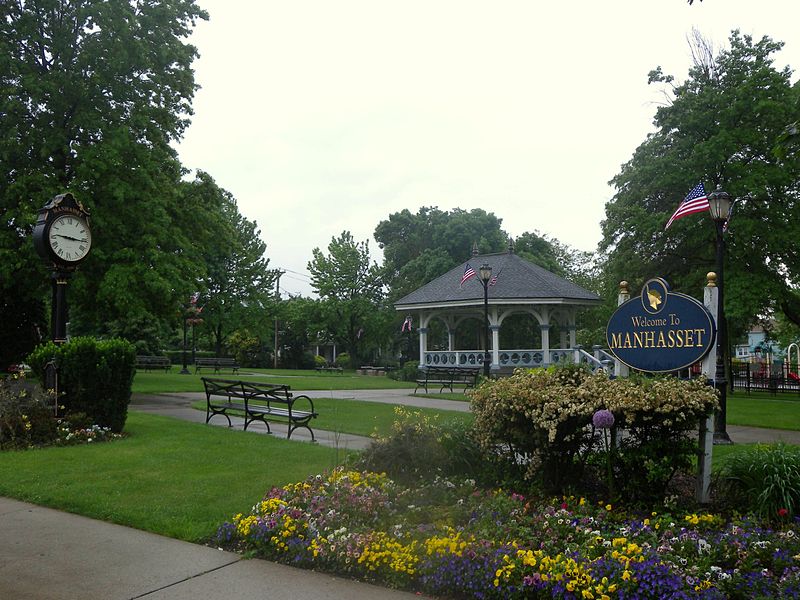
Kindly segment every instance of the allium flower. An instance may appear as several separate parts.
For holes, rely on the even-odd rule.
[[[592,420],[593,424],[596,429],[607,429],[611,428],[614,424],[615,420],[613,413],[610,411],[605,409],[601,409],[594,413]]]

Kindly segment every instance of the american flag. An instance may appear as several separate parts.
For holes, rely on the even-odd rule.
[[[709,203],[702,183],[698,183],[688,194],[670,218],[666,224],[665,231],[675,221],[685,216],[709,210]]]
[[[412,330],[412,318],[409,314],[409,316],[406,316],[405,320],[402,325],[401,329],[401,333],[402,332],[408,331],[410,333]]]
[[[468,262],[465,267],[465,270],[460,282],[460,287],[463,287],[463,284],[470,279],[476,276],[476,272]]]

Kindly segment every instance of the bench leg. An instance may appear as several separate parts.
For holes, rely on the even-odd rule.
[[[316,442],[315,437],[313,431],[308,424],[301,424],[293,425],[290,421],[286,439],[290,439],[292,432],[296,429],[301,427],[305,427],[309,432],[311,434],[312,442]]]
[[[267,433],[270,434],[272,433],[269,423],[262,415],[255,416],[247,414],[245,416],[245,421],[243,430],[246,431],[248,427],[251,423],[255,421],[259,421],[264,423],[267,429]]]
[[[211,407],[207,406],[206,424],[208,424],[212,417],[219,414],[225,416],[228,422],[228,426],[232,428],[232,423],[229,417],[224,409],[220,411],[215,410]]]

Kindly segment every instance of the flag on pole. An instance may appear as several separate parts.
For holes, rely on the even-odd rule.
[[[488,284],[489,286],[493,286],[496,285],[499,273],[497,274],[492,276]]]
[[[666,224],[665,230],[675,221],[685,216],[709,210],[709,203],[702,183],[698,183],[688,194],[670,218]]]
[[[468,262],[465,267],[465,270],[460,282],[460,287],[463,287],[463,284],[470,279],[476,276],[476,272]]]
[[[401,329],[401,333],[408,331],[410,334],[412,330],[412,318],[409,314],[409,316],[406,316],[405,320],[402,325]]]

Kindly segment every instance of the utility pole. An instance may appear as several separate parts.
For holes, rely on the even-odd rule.
[[[279,335],[278,331],[279,323],[277,316],[277,308],[274,323],[274,343],[273,364],[273,368],[277,369],[278,363],[278,347]],[[280,303],[280,278],[286,271],[277,270],[276,289],[276,301]]]

